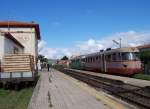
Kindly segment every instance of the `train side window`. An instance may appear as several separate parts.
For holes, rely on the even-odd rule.
[[[81,59],[82,62],[85,60]]]
[[[93,62],[95,62],[95,57],[93,57]]]
[[[101,61],[101,54],[99,57],[99,61]]]
[[[118,60],[122,60],[122,58],[121,53],[118,53]]]
[[[109,54],[110,55],[106,55],[106,61],[111,61],[111,55]]]
[[[84,61],[86,60],[82,59],[84,63]]]
[[[112,60],[115,61],[117,60],[117,56],[116,53],[113,53],[112,56]]]
[[[98,60],[98,56],[96,56],[96,60]]]

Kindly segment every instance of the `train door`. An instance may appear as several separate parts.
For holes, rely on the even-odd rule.
[[[102,54],[102,70],[103,72],[107,72],[106,65],[106,59],[104,54]]]

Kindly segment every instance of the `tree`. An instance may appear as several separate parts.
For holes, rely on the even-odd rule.
[[[66,56],[65,55],[62,59],[61,57],[61,60],[68,60],[70,59]]]
[[[143,62],[145,63],[143,64],[149,64],[150,62],[150,51],[141,51],[140,53],[140,57],[142,61]]]
[[[39,55],[38,58],[41,62],[42,64],[44,61],[44,56],[43,55]]]
[[[48,63],[48,59],[46,58],[44,57],[46,56],[40,55],[39,54],[38,58],[41,62],[42,63]]]
[[[142,61],[144,65],[144,69],[146,73],[150,73],[150,51],[141,51],[140,54],[141,61]]]
[[[45,58],[42,60],[46,63],[48,63],[48,59],[46,58]]]

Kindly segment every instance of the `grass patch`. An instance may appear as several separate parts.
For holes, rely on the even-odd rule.
[[[133,78],[145,80],[149,80],[150,82],[150,75],[142,74],[136,74],[131,77]]]
[[[25,88],[19,91],[9,90],[0,89],[0,109],[26,109],[30,100],[31,96],[32,96],[33,88],[31,87],[29,88]]]

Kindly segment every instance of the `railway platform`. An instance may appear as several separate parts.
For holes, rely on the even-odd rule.
[[[108,79],[106,78],[111,79],[118,80],[123,82],[127,84],[133,85],[134,86],[143,87],[150,86],[150,81],[138,79],[132,78],[121,76],[111,75],[109,74],[99,73],[88,71],[79,70],[66,68],[68,70],[72,71],[79,72],[91,75],[100,77],[104,78]]]
[[[50,69],[50,72],[43,71],[41,74],[40,78],[35,88],[33,95],[29,104],[28,109],[135,109],[137,108],[124,102],[105,93],[101,91],[97,91],[97,90],[91,87],[84,83],[62,73],[53,69]]]

